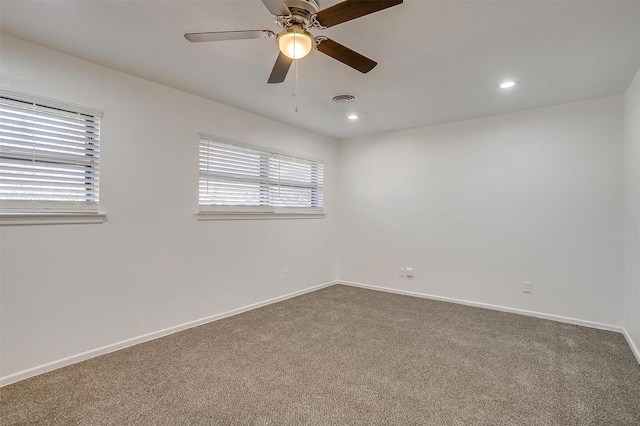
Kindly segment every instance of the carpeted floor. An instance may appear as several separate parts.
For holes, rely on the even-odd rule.
[[[0,425],[439,425],[640,425],[640,367],[620,334],[505,313],[338,285],[53,371],[0,389]]]

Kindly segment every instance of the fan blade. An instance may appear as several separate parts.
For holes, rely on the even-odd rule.
[[[268,81],[269,84],[276,83],[282,83],[285,79],[293,60],[280,52],[278,56]]]
[[[372,70],[377,64],[376,62],[330,39],[326,39],[321,36],[315,40],[320,44],[317,44],[317,50],[363,73],[366,73]]]
[[[267,8],[273,15],[281,16],[285,16],[290,15],[290,11],[286,3],[282,0],[262,0],[263,3]]]
[[[342,2],[322,10],[318,12],[316,18],[320,25],[327,28],[376,12],[401,4],[404,0],[346,0]]]
[[[184,35],[187,40],[191,42],[199,42],[222,41],[230,40],[251,39],[271,38],[275,36],[275,32],[268,30],[246,30],[242,31],[227,31],[213,32],[191,33],[187,33]]]

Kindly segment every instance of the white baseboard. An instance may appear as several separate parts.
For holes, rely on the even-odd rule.
[[[632,339],[626,329],[625,329],[623,333],[624,336],[632,351],[635,356],[635,357],[639,364],[640,364],[640,351],[638,347]]]
[[[207,317],[146,334],[111,344],[74,355],[45,364],[25,370],[6,376],[0,378],[0,387],[44,373],[79,362],[151,340],[211,322],[232,316],[261,307],[324,288],[339,283],[336,281],[328,282],[297,291],[218,314]]]
[[[337,280],[337,284],[341,284],[373,290],[435,300],[448,302],[470,306],[534,317],[593,328],[616,332],[624,334],[626,333],[625,329],[621,327],[607,324],[572,318],[532,311],[478,302],[440,296],[403,290],[365,284],[356,282]]]

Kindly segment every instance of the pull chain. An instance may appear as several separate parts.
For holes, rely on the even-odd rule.
[[[294,60],[295,72],[294,84],[292,92],[292,96],[297,96],[298,76],[298,60]],[[295,111],[297,114],[298,110],[299,112],[297,103],[296,102]]]

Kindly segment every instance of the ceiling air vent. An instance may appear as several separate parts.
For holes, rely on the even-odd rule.
[[[357,99],[357,96],[352,94],[340,94],[335,96],[331,99],[335,102],[340,103],[350,102],[353,101]]]

